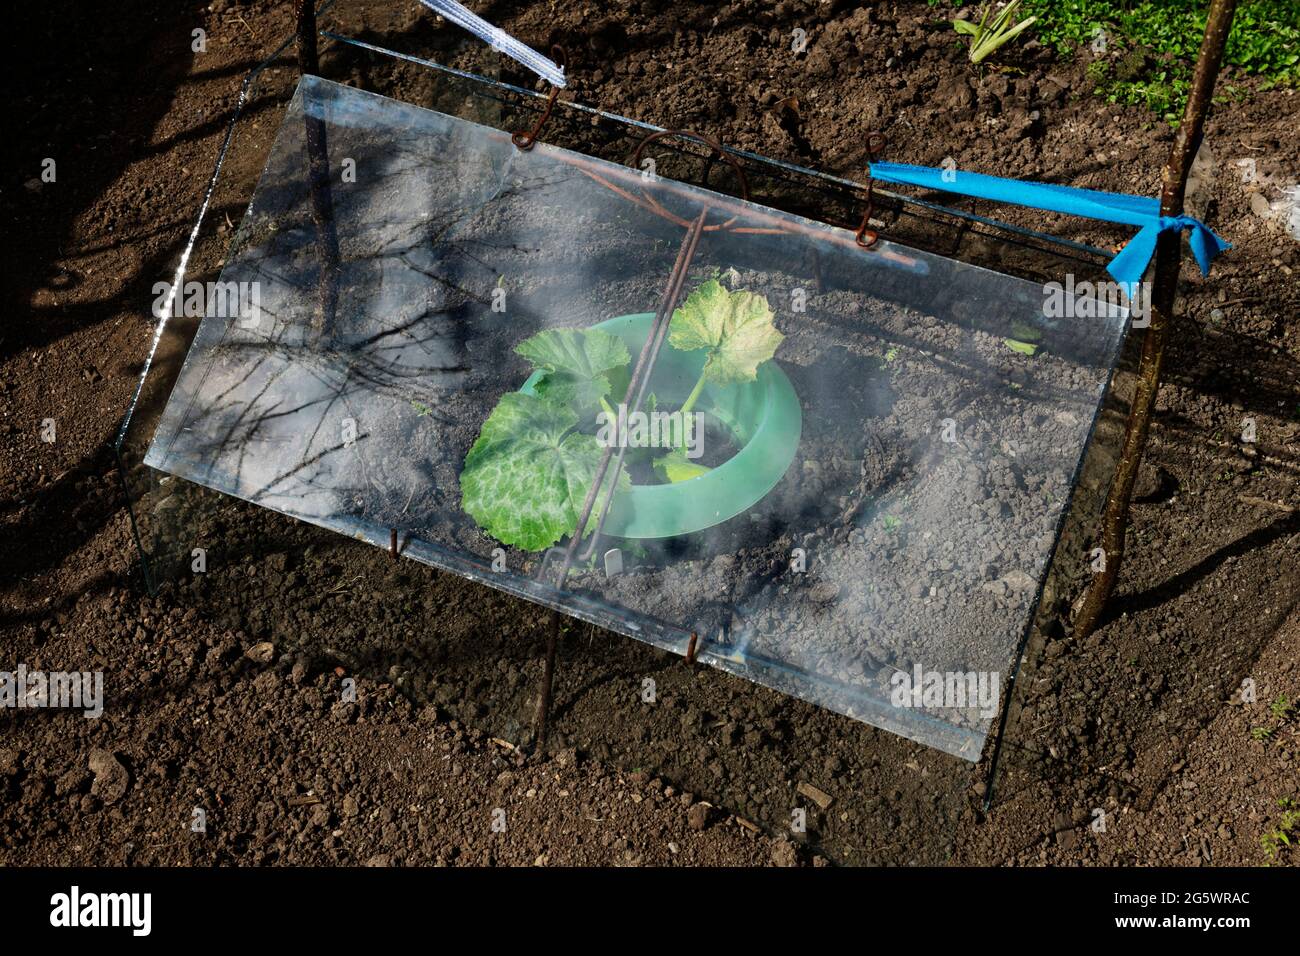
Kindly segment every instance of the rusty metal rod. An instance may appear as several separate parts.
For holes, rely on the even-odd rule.
[[[300,75],[319,75],[317,22],[315,6],[313,0],[294,0],[294,11],[297,34],[297,57]]]
[[[337,306],[340,257],[333,207],[328,158],[327,135],[324,120],[311,116],[309,106],[304,99],[305,142],[308,162],[308,188],[320,267],[317,283],[317,307],[312,322],[317,337],[328,339],[333,334]],[[301,78],[319,75],[317,24],[314,0],[293,0],[297,25],[297,57]]]
[[[541,115],[531,130],[527,132],[516,132],[511,135],[511,142],[519,149],[526,151],[531,150],[537,141],[542,129],[550,118],[560,91],[559,87],[552,85],[549,95]],[[554,44],[551,49],[552,58],[562,69],[567,61],[567,56],[561,44]]]
[[[539,751],[545,741],[551,703],[555,664],[561,620],[559,611],[551,610],[551,626],[548,634],[543,673],[540,684],[538,703],[534,721],[534,734],[533,747],[535,751]]]
[[[628,406],[630,414],[639,410],[645,399],[653,369],[669,329],[672,313],[681,295],[690,261],[694,256],[695,246],[688,251],[688,260],[679,271],[675,265],[673,275],[680,275],[671,305],[662,317],[657,314],[646,344],[652,344],[649,367],[640,378],[640,386],[635,386],[636,394],[630,398],[625,395],[624,404]],[[613,500],[612,489],[604,501],[588,547],[578,556],[578,560],[588,560],[595,551]],[[627,450],[625,446],[620,446],[618,455],[614,463],[613,477],[610,483],[611,489],[615,486],[621,474]],[[702,222],[706,209],[696,222]]]
[[[644,394],[657,357],[667,333],[668,324],[684,285],[687,272],[696,252],[709,206],[704,206],[684,237],[649,334],[638,357],[623,402],[632,411],[636,411]],[[566,549],[564,561],[557,577],[557,587],[563,588],[600,489],[604,482],[614,450],[612,446],[604,449],[594,481],[589,489],[574,532]]]
[[[719,231],[725,226],[729,232],[756,234],[794,234],[850,249],[859,249],[853,229],[842,225],[829,227],[795,220],[764,212],[760,207],[719,194],[709,197],[712,207],[733,217],[726,222],[704,226],[706,232]],[[642,208],[670,221],[675,221],[680,218],[659,208],[612,181],[621,180],[634,189],[641,181],[641,172],[590,159],[555,149],[548,157],[576,168],[601,185]],[[872,254],[913,270],[921,266],[919,260],[893,249],[873,249]],[[690,199],[699,198],[694,187],[661,177],[657,184],[659,189]],[[741,226],[730,224],[734,221],[746,220],[757,225]],[[678,224],[687,225],[685,219]]]
[[[704,206],[684,237],[656,313],[654,323],[640,354],[623,400],[634,410],[639,407],[667,332],[670,318],[683,289],[687,272],[697,249],[709,208]],[[590,519],[600,489],[604,484],[613,453],[613,446],[605,448],[573,534],[565,551],[564,559],[557,577],[556,587],[563,589],[585,529]],[[534,721],[534,749],[540,749],[544,743],[552,696],[559,627],[558,612],[553,612],[553,625],[547,644],[539,692],[538,707]],[[606,499],[600,521],[602,525],[613,492]],[[613,475],[615,484],[620,473],[616,470]],[[618,468],[623,464],[620,452]]]

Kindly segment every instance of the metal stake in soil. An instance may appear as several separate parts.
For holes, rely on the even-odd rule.
[[[333,210],[325,125],[322,119],[311,116],[308,106],[304,103],[305,138],[309,172],[308,179],[313,222],[317,232],[317,251],[320,262],[317,308],[313,323],[317,335],[327,338],[333,334],[337,304],[340,255]],[[313,0],[295,0],[298,62],[301,77],[319,74],[316,15]]]
[[[551,703],[554,671],[558,640],[561,624],[561,617],[558,611],[552,610],[543,673],[540,685],[538,705],[534,723],[534,749],[539,750],[545,738]]]
[[[690,265],[697,249],[709,208],[704,206],[684,237],[649,334],[633,371],[624,399],[635,412],[641,405],[659,352],[666,337],[668,324],[682,292]],[[575,531],[566,549],[557,580],[557,586],[562,589],[572,566],[582,535],[592,516],[599,490],[604,484],[613,454],[613,447],[606,447],[578,519]],[[559,626],[557,612],[552,612],[555,622],[548,640],[537,713],[534,723],[534,748],[540,748],[544,742],[551,697]],[[622,461],[621,453],[612,480],[616,484]],[[610,494],[604,503],[608,508]]]

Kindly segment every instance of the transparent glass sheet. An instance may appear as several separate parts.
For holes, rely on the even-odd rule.
[[[504,132],[315,78],[300,83],[145,458],[150,467],[275,510],[431,564],[712,665],[972,761],[978,758],[1032,615],[1127,318],[1107,308],[1094,318],[1046,318],[1043,286],[883,241],[866,251],[849,232],[542,143],[521,151]],[[628,450],[600,532],[577,542],[565,577],[567,535],[534,550],[505,545],[466,510],[461,483],[467,455],[496,407],[524,388],[537,403],[537,375],[516,346],[545,329],[600,329],[626,344],[633,368],[675,268],[685,262],[682,299],[710,281],[766,299],[783,338],[751,382],[709,383],[700,390],[699,476],[669,483],[652,463],[666,448]],[[646,388],[661,412],[679,410],[697,381],[704,355],[663,344]],[[514,529],[546,523],[550,505],[523,493],[492,503]],[[701,213],[706,227],[696,244],[683,241]],[[597,430],[582,416],[564,435]]]

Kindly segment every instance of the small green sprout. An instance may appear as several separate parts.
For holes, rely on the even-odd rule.
[[[1035,344],[1014,339],[1007,338],[1003,340],[1005,345],[1012,350],[1018,353],[1031,357],[1035,355],[1038,347]]]
[[[1260,842],[1266,856],[1272,861],[1276,860],[1282,853],[1292,845],[1292,838],[1300,828],[1300,811],[1291,798],[1280,798],[1277,803],[1283,811],[1276,828],[1261,835]]]
[[[1011,324],[1011,337],[1004,339],[1004,343],[1014,351],[1032,357],[1036,352],[1043,333],[1037,327],[1015,319]]]
[[[972,63],[978,64],[1009,42],[1039,19],[1034,15],[1018,23],[1013,22],[1015,14],[1022,0],[1012,0],[990,20],[994,4],[987,5],[978,25],[966,20],[958,19],[951,22],[957,33],[971,37],[968,56]]]

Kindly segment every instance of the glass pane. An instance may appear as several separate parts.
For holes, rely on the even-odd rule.
[[[883,241],[864,251],[850,232],[544,144],[517,150],[507,133],[311,77],[300,84],[147,454],[151,467],[385,548],[505,590],[968,759],[977,760],[1037,597],[1124,326],[1124,313],[1107,308],[1096,318],[1049,318],[1043,286]],[[673,320],[639,403],[622,401],[668,287],[680,277],[682,318]],[[589,494],[606,451],[621,477],[612,494]],[[599,530],[566,550],[590,498]]]

